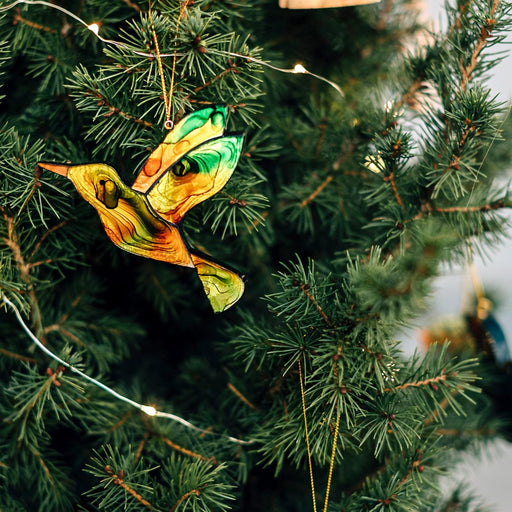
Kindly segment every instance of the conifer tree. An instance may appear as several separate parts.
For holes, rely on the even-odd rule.
[[[477,511],[480,506],[460,492],[444,497],[437,485],[464,452],[511,431],[491,386],[493,378],[508,390],[508,371],[477,355],[450,354],[444,339],[410,358],[401,353],[399,327],[411,326],[422,310],[441,263],[465,263],[471,254],[490,249],[505,235],[503,209],[511,206],[508,191],[495,188],[483,164],[500,136],[506,106],[498,103],[485,82],[502,55],[500,44],[510,28],[510,4],[502,0],[462,0],[446,7],[447,30],[429,35],[416,20],[415,6],[406,0],[385,0],[375,5],[298,12],[279,8],[277,0],[141,0],[34,2],[1,2],[0,285],[3,309],[0,319],[0,511],[262,511]],[[196,272],[121,251],[107,238],[95,210],[78,195],[70,180],[37,167],[38,162],[109,162],[130,185],[150,153],[164,139],[167,96],[174,123],[204,106],[228,105],[230,132],[244,132],[244,148],[237,168],[223,190],[188,212],[181,229],[188,243],[246,275],[244,297],[225,313],[213,315]],[[140,410],[77,374],[68,364],[139,404],[155,407]],[[282,73],[299,60],[317,76]],[[23,323],[45,348],[67,363],[63,365],[35,344]],[[502,145],[495,155],[504,166],[509,155]],[[172,413],[184,421],[148,414],[156,410]],[[101,40],[87,25],[97,26]]]

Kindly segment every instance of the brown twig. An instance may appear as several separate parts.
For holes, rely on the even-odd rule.
[[[26,356],[15,353],[2,348],[0,348],[0,353],[6,356],[23,361],[32,363],[36,363],[36,359],[31,357]]]
[[[198,498],[200,495],[200,490],[198,489],[194,489],[190,491],[189,491],[179,498],[177,502],[172,506],[169,512],[175,512],[179,505],[188,498],[193,495],[196,495]]]
[[[258,410],[259,409],[243,395],[232,383],[228,383],[227,386],[239,399],[249,407],[254,410]]]
[[[61,222],[57,224],[45,232],[38,241],[35,245],[34,248],[31,253],[30,257],[33,258],[44,242],[48,236],[67,224],[67,221],[61,221]]]
[[[393,391],[406,389],[410,387],[414,387],[431,386],[444,381],[449,377],[446,373],[442,373],[442,374],[428,379],[417,381],[404,383],[393,388],[384,388],[383,392],[384,391],[388,392]]]
[[[392,189],[393,194],[397,202],[404,212],[406,212],[406,208],[398,192],[395,181],[394,172],[391,172],[390,174],[384,177],[384,181],[389,182]]]
[[[123,111],[118,108],[111,105],[105,97],[97,90],[88,89],[85,94],[89,94],[97,98],[98,98],[98,106],[106,107],[110,111],[102,115],[108,117],[114,115],[118,115],[139,124],[141,124],[146,127],[152,127],[154,123],[141,119],[136,116]]]
[[[7,226],[7,238],[2,239],[6,245],[10,249],[12,254],[21,279],[26,285],[30,299],[31,313],[31,321],[35,331],[35,334],[43,344],[46,344],[46,340],[42,326],[41,310],[40,309],[30,271],[31,271],[30,263],[26,262],[21,249],[15,227],[15,220],[5,209],[1,208],[2,213]],[[28,203],[25,202],[22,208]]]
[[[327,316],[316,299],[313,295],[309,290],[310,286],[309,284],[300,283],[294,279],[293,285],[299,287],[304,294],[316,308],[318,312],[324,321],[330,328],[334,327],[332,323]]]
[[[486,45],[488,40],[492,33],[496,20],[493,16],[495,15],[500,0],[494,0],[492,5],[490,15],[493,17],[486,20],[486,25],[481,29],[478,41],[472,53],[470,61],[468,65],[465,67],[461,61],[462,82],[461,83],[461,90],[465,91],[468,83],[471,79],[471,76],[478,62],[478,57]]]
[[[175,443],[169,439],[161,435],[160,438],[166,445],[179,452],[194,458],[197,458],[201,460],[211,462],[216,465],[218,463],[214,457],[207,457],[183,447]]]
[[[124,481],[124,470],[122,475],[121,470],[119,475],[115,473],[113,469],[108,465],[104,469],[107,474],[112,478],[114,484],[119,486],[138,501],[144,506],[150,510],[154,510],[154,508],[149,501],[145,499],[127,484]]]
[[[46,32],[51,33],[56,33],[57,31],[51,28],[26,19],[21,16],[20,8],[16,8],[13,24],[15,25],[21,22],[22,23],[32,28]]]
[[[313,202],[313,201],[328,184],[333,180],[333,176],[332,175],[328,175],[324,181],[306,198],[303,200],[299,206],[300,209],[302,209]]]

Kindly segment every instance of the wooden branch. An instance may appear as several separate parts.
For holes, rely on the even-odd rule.
[[[302,209],[313,202],[313,201],[328,184],[333,180],[333,176],[332,175],[328,175],[326,179],[306,198],[303,200],[299,206],[300,209]]]
[[[257,407],[244,396],[232,383],[228,383],[227,386],[239,399],[249,407],[254,410],[258,410],[258,407]]]
[[[124,481],[124,472],[122,469],[117,475],[114,471],[109,465],[106,465],[104,469],[107,474],[112,478],[114,484],[119,486],[138,501],[144,506],[150,510],[155,510],[151,503],[145,499],[127,484]]]
[[[316,299],[309,291],[310,285],[306,284],[300,283],[294,279],[293,285],[299,287],[305,295],[316,308],[320,315],[324,321],[330,328],[334,327],[333,325],[319,304]]]

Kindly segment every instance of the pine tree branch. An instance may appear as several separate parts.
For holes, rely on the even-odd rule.
[[[324,117],[324,118],[320,124],[319,123],[320,133],[319,137],[315,150],[315,158],[318,158],[320,154],[321,149],[325,140],[325,138],[327,127],[327,117]]]
[[[417,387],[428,386],[432,387],[436,390],[435,386],[439,383],[443,383],[449,376],[445,373],[441,373],[443,374],[428,379],[412,382],[408,382],[397,386],[393,388],[384,388],[383,391],[387,392],[406,389],[410,387]]]
[[[2,212],[7,225],[7,238],[4,238],[4,242],[11,251],[21,279],[26,286],[29,294],[30,300],[31,322],[37,336],[45,346],[47,342],[42,325],[42,316],[31,275],[31,269],[30,264],[26,262],[23,256],[21,248],[18,241],[18,236],[15,227],[15,219],[9,215],[4,208],[0,208]]]
[[[56,33],[57,30],[37,23],[26,19],[21,16],[21,12],[19,8],[16,8],[13,20],[13,25],[20,23],[20,22],[32,28],[42,31],[50,33]]]
[[[123,0],[126,5],[134,9],[138,12],[142,12],[142,10],[138,5],[134,3],[129,0]]]
[[[110,104],[106,97],[105,97],[96,89],[86,89],[85,94],[89,94],[93,96],[98,99],[98,106],[102,106],[106,107],[110,111],[102,115],[105,117],[108,117],[114,115],[118,115],[124,118],[149,128],[154,124],[146,120],[141,119],[134,115],[123,111],[116,107]]]
[[[478,429],[451,429],[439,428],[434,431],[440,435],[447,436],[451,436],[459,438],[465,435],[469,435],[477,437],[486,436],[496,436],[499,432],[495,428],[483,427]]]
[[[384,181],[390,183],[391,188],[393,192],[393,194],[397,202],[404,212],[406,212],[406,208],[398,192],[395,181],[394,176],[394,172],[391,172],[391,173],[384,177],[383,178]]]
[[[124,481],[124,472],[122,469],[117,475],[114,471],[109,465],[106,465],[104,469],[107,474],[111,477],[114,484],[118,485],[122,488],[129,494],[133,497],[149,510],[155,510],[151,503],[145,499],[127,484]]]
[[[302,209],[312,203],[314,200],[322,191],[333,179],[333,175],[328,175],[326,179],[306,198],[300,203],[299,208]]]
[[[135,455],[135,460],[134,458],[135,463],[139,461],[142,455],[143,450],[147,441],[149,438],[150,434],[150,430],[146,429],[144,433],[143,439],[140,442],[137,451]]]
[[[461,59],[460,63],[462,75],[461,90],[465,91],[468,83],[471,79],[471,76],[478,62],[478,58],[480,54],[485,47],[494,27],[496,23],[496,18],[488,18],[486,21],[486,25],[481,29],[478,41],[472,53],[470,61],[468,65],[464,66]],[[494,0],[491,9],[491,16],[494,16],[501,0]]]
[[[51,484],[54,488],[56,487],[56,483],[48,467],[39,451],[34,448],[35,447],[29,446],[29,449],[31,452],[36,458],[43,469],[44,472]]]
[[[196,93],[210,86],[217,81],[221,79],[231,73],[239,74],[241,72],[236,69],[236,64],[232,63],[230,59],[227,60],[231,67],[225,69],[221,72],[203,84],[193,89],[193,93]],[[185,98],[189,101],[192,96],[192,93]]]
[[[170,512],[175,512],[179,505],[188,498],[193,495],[196,495],[198,498],[200,495],[200,489],[194,489],[190,491],[189,491],[179,498],[177,502],[173,505],[169,511]]]
[[[217,465],[218,463],[215,457],[207,457],[198,453],[194,452],[175,443],[169,439],[162,435],[156,432],[151,432],[160,438],[162,442],[171,448],[190,457],[197,458],[204,461],[208,462],[212,462],[212,464]]]
[[[57,224],[51,228],[49,229],[43,234],[35,245],[30,255],[31,260],[32,259],[41,247],[47,237],[59,229],[63,227],[67,224],[67,221],[62,221]]]
[[[31,363],[36,363],[36,359],[31,357],[18,354],[7,350],[0,347],[0,353],[6,356],[23,361]]]
[[[314,296],[309,290],[311,285],[302,283],[294,279],[293,285],[300,288],[300,289],[305,295],[308,299],[316,308],[318,312],[326,324],[331,328],[334,328],[332,323],[327,316]]]
[[[109,432],[113,432],[120,428],[130,417],[132,417],[135,411],[134,409],[130,409],[120,420],[111,427],[110,426]]]
[[[448,398],[444,398],[438,405],[437,407],[427,419],[425,420],[424,425],[427,426],[431,425],[436,419],[439,415],[439,411],[443,411],[449,406],[450,402]],[[459,393],[459,391],[463,388],[461,387],[451,390],[451,396],[454,396]]]
[[[244,396],[232,383],[228,383],[227,386],[238,398],[250,408],[254,410],[258,410],[258,407],[257,407]]]
[[[414,104],[415,98],[418,92],[422,89],[424,81],[418,77],[416,80],[412,82],[408,89],[405,92],[400,99],[395,105],[395,110],[398,111],[402,108],[404,104],[411,106]]]

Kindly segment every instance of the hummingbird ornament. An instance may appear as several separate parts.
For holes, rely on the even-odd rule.
[[[113,167],[103,163],[91,163],[79,165],[39,162],[39,167],[69,178],[81,196],[97,210],[106,233],[112,242],[123,250],[140,256],[187,267],[195,268],[214,312],[222,312],[237,302],[244,290],[244,282],[239,274],[194,252],[186,243],[181,233],[180,223],[187,211],[215,194],[223,188],[231,176],[240,157],[243,140],[243,134],[225,134],[227,111],[226,106],[213,106],[196,111],[181,119],[148,158],[131,187],[122,181]]]

